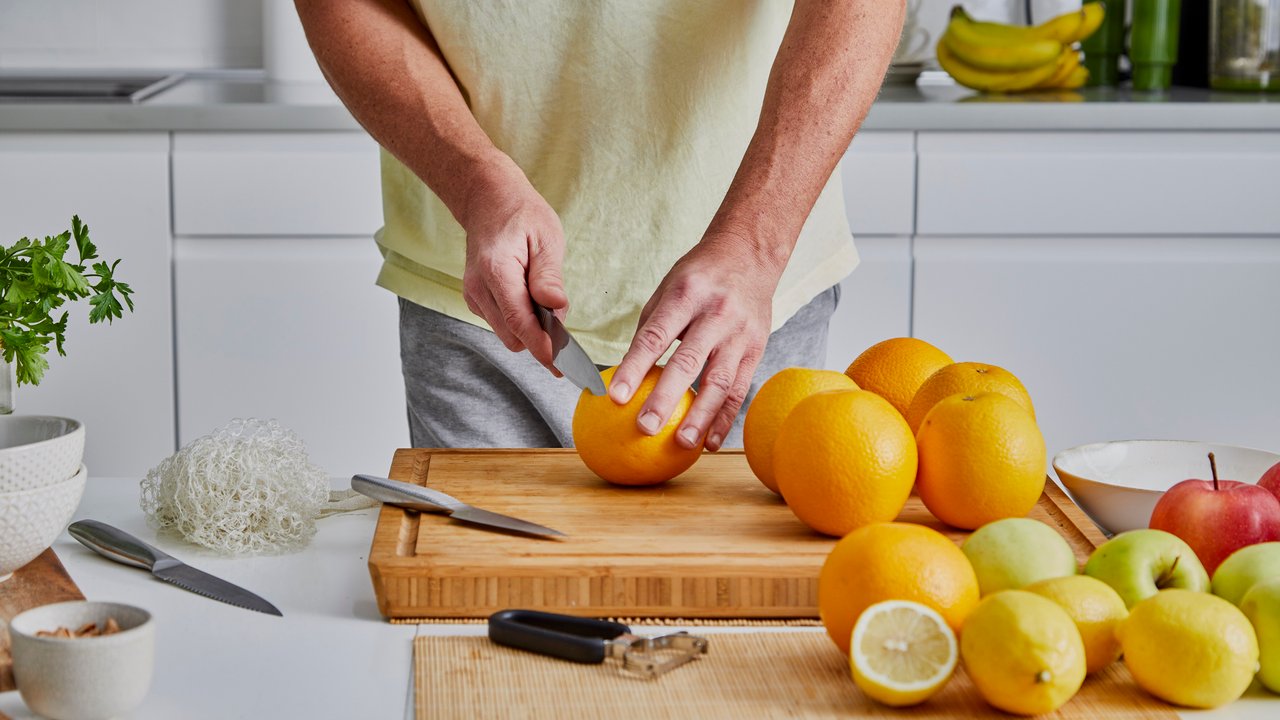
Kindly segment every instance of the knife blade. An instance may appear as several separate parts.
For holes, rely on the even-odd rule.
[[[562,374],[576,385],[598,396],[605,395],[607,391],[597,366],[560,320],[551,310],[535,302],[533,305],[541,326],[551,339],[553,364]]]
[[[351,484],[352,489],[375,500],[421,512],[444,513],[455,519],[478,525],[497,528],[523,534],[546,538],[567,537],[564,533],[545,526],[472,506],[442,492],[414,484],[371,475],[357,474],[352,477]]]
[[[190,566],[122,530],[96,520],[76,521],[68,527],[69,534],[83,545],[103,556],[119,563],[149,570],[153,577],[199,595],[235,606],[281,617],[283,613],[269,602],[252,592]]]

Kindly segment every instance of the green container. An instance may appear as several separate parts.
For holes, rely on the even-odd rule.
[[[1081,43],[1084,54],[1084,66],[1089,70],[1088,86],[1116,86],[1119,80],[1118,61],[1124,50],[1124,26],[1125,4],[1124,0],[1088,0],[1105,4],[1106,12],[1102,25],[1090,36]]]
[[[1167,89],[1171,84],[1172,69],[1178,58],[1178,40],[1181,9],[1180,0],[1133,0],[1133,12],[1129,53],[1133,68],[1133,89],[1143,91],[1157,91]]]

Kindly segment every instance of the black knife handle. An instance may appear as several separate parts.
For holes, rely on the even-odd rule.
[[[124,531],[96,520],[82,520],[71,524],[67,529],[70,535],[84,545],[105,557],[124,564],[150,570],[161,560],[171,558],[167,554]]]
[[[488,623],[489,640],[498,644],[585,664],[599,664],[605,659],[607,642],[631,631],[626,625],[614,622],[527,610],[510,609],[491,614]]]

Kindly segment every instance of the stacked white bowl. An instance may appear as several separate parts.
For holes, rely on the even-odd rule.
[[[71,520],[82,496],[88,473],[83,464],[84,429],[81,423],[73,419],[49,416],[0,415],[0,583],[8,579],[13,572],[29,563],[46,550]]]

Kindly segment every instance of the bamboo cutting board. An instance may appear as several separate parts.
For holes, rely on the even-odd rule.
[[[52,603],[84,599],[83,595],[68,574],[53,550],[49,548],[30,563],[16,571],[12,578],[0,584],[0,693],[16,689],[12,672],[12,662],[7,621],[26,610]]]
[[[440,516],[382,507],[368,562],[381,613],[388,618],[438,618],[483,617],[502,609],[515,607],[590,616],[681,618],[816,618],[819,569],[836,540],[813,532],[754,478],[740,450],[704,455],[693,468],[666,485],[630,489],[609,485],[589,471],[571,449],[457,450],[401,449],[395,454],[390,477],[435,488],[482,508],[532,521],[568,533],[565,540],[543,540],[487,531]],[[1082,562],[1105,537],[1050,481],[1031,517],[1047,522],[1066,538]],[[968,534],[940,524],[913,495],[898,519],[932,526],[959,542]]]

